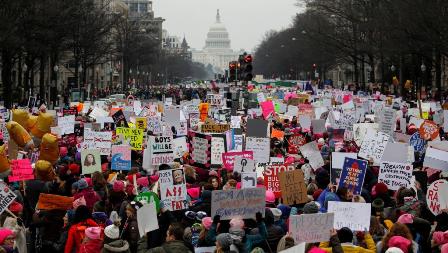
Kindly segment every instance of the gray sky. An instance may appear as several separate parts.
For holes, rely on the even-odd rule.
[[[168,30],[169,35],[176,35],[181,37],[185,34],[187,41],[192,48],[200,49],[204,46],[206,35],[210,26],[215,22],[216,9],[220,9],[221,17],[221,21],[225,24],[230,36],[232,48],[236,50],[243,48],[248,51],[252,51],[259,43],[266,32],[273,29],[277,30],[288,27],[291,23],[292,19],[299,10],[295,4],[298,0],[153,0],[153,7],[156,17],[161,17],[167,19],[163,24],[163,28]]]

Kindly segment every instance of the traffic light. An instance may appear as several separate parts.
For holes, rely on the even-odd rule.
[[[231,61],[230,63],[229,61],[229,82],[237,81],[238,79],[238,74],[239,62],[235,61]]]
[[[252,55],[245,53],[242,56],[241,54],[239,58],[240,66],[240,80],[245,81],[251,81],[253,78],[252,70],[253,70],[252,62],[253,60]]]

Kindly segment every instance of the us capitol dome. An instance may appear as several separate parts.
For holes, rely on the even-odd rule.
[[[224,70],[228,68],[229,61],[234,61],[238,59],[239,52],[233,51],[231,47],[231,41],[229,37],[229,34],[225,26],[221,21],[221,17],[218,9],[217,11],[215,24],[211,25],[207,34],[207,37],[205,41],[205,45],[203,49],[199,51],[192,51],[192,57],[193,61],[202,63],[206,66],[210,64],[213,66],[215,73],[224,73]]]

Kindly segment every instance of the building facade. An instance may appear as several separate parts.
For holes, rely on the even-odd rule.
[[[151,35],[155,39],[161,41],[162,39],[162,24],[164,21],[164,19],[160,17],[155,17],[153,9],[153,5],[152,1],[148,0],[122,0],[129,8],[129,15],[128,17],[130,22],[135,22],[139,26],[139,30],[143,31]]]
[[[216,21],[210,28],[205,41],[205,47],[201,50],[192,50],[192,60],[203,64],[208,67],[209,63],[213,68],[215,73],[223,73],[228,67],[229,62],[238,60],[239,52],[235,52],[231,47],[231,42],[228,31],[225,26],[221,21],[219,10],[217,10]]]
[[[169,34],[167,30],[164,29],[162,32],[162,47],[165,53],[169,55],[181,56],[183,58],[187,60],[191,60],[192,58],[192,54],[189,46],[187,42],[185,37],[181,40],[179,36],[171,35]]]

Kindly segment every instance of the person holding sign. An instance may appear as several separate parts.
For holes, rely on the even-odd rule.
[[[339,238],[340,244],[341,242],[343,252],[348,252],[371,253],[376,253],[376,247],[375,242],[374,242],[372,237],[369,232],[365,232],[363,233],[365,242],[368,248],[364,248],[353,244],[353,233],[349,228],[345,227],[344,227],[337,231],[337,237]],[[330,242],[321,242],[319,246],[319,247],[327,252],[333,252],[333,250],[330,246]]]

